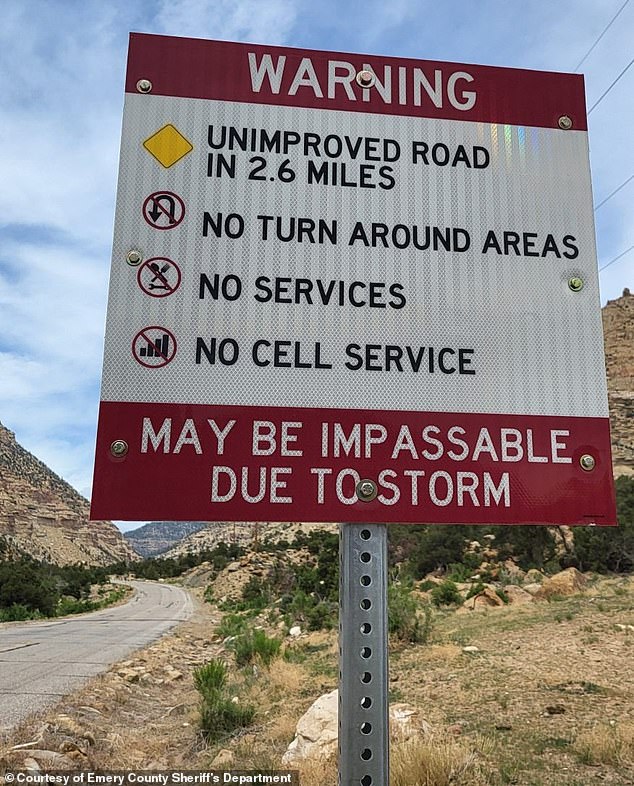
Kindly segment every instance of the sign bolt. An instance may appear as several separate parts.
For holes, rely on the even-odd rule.
[[[576,277],[569,278],[568,284],[569,288],[574,292],[578,292],[582,290],[584,286],[584,280],[580,278]]]
[[[563,130],[568,130],[572,129],[573,125],[573,121],[568,115],[563,115],[559,118],[558,123],[559,127]]]
[[[358,482],[356,488],[357,497],[360,501],[367,502],[371,501],[376,498],[378,491],[376,483],[374,481],[367,479],[363,479]]]
[[[375,85],[376,80],[376,76],[372,71],[368,70],[361,70],[356,75],[356,80],[359,85],[364,88],[369,88]]]
[[[126,259],[127,263],[132,266],[138,266],[143,259],[142,254],[138,250],[132,249],[127,253]]]
[[[581,468],[585,471],[593,471],[596,465],[596,462],[593,456],[589,454],[585,454],[581,456],[580,461]]]
[[[153,86],[151,81],[147,79],[143,78],[136,82],[136,87],[139,93],[147,93],[151,92]]]
[[[111,454],[116,457],[121,457],[125,456],[128,452],[128,443],[123,440],[116,440],[111,443],[110,450]]]

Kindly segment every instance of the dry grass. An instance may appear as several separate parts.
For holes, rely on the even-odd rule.
[[[393,746],[390,759],[390,786],[452,786],[457,783],[463,786],[486,786],[490,783],[488,769],[481,761],[479,754],[467,744],[439,734],[433,734],[423,739],[413,739]]]
[[[634,767],[634,724],[627,724],[619,725],[615,723],[598,725],[589,730],[578,735],[574,743],[573,748],[578,755],[581,762],[590,766],[604,764],[615,766],[623,766]]]

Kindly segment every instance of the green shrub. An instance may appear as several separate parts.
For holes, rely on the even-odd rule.
[[[230,699],[227,694],[227,669],[225,663],[218,659],[213,659],[202,666],[194,670],[193,675],[195,687],[201,695],[200,716],[200,724],[203,735],[209,742],[214,742],[226,736],[234,730],[247,727],[251,724],[255,714],[255,709],[249,705],[242,706]]]
[[[103,603],[86,600],[79,600],[72,597],[63,596],[58,602],[56,610],[56,616],[63,616],[88,612],[101,608],[102,604]]]
[[[21,604],[15,604],[15,603],[8,607],[0,609],[0,622],[17,621],[22,621],[36,618],[40,616],[37,612],[30,610],[25,606]]]
[[[509,604],[509,598],[506,592],[501,588],[497,588],[495,591],[497,595],[505,604]]]
[[[309,631],[324,630],[330,630],[336,628],[338,624],[338,602],[319,601],[308,609],[305,618],[307,628]]]
[[[269,584],[256,576],[251,576],[242,591],[242,602],[239,606],[245,610],[249,609],[259,611],[265,608],[271,601],[271,588]]]
[[[248,618],[239,614],[233,614],[229,613],[224,615],[220,623],[215,630],[218,636],[222,638],[233,637],[246,633],[248,626]]]
[[[479,594],[485,590],[485,585],[481,580],[471,585],[467,593],[467,599]]]
[[[431,610],[428,603],[423,605],[423,620],[419,616],[419,606],[415,598],[411,593],[411,588],[404,584],[395,584],[388,585],[388,632],[399,640],[414,643],[426,643],[431,633],[432,619]]]
[[[193,673],[194,685],[203,697],[211,697],[222,691],[226,684],[226,666],[223,661],[217,659],[213,659],[200,667],[195,669]]]
[[[236,637],[231,644],[236,660],[236,664],[240,667],[259,661],[265,666],[269,666],[272,660],[279,656],[282,640],[275,637],[270,637],[262,630],[255,629],[248,634]]]
[[[465,563],[453,563],[448,566],[447,573],[447,578],[455,582],[464,583],[468,582],[471,578],[474,572],[474,569],[471,564],[464,564],[469,562],[468,558],[474,557],[470,554],[465,554]]]
[[[250,705],[242,706],[223,696],[218,696],[212,701],[203,701],[200,710],[200,724],[203,735],[208,742],[215,742],[225,737],[233,731],[251,726],[255,713],[255,708]]]
[[[444,580],[441,584],[436,586],[431,592],[431,599],[433,604],[437,606],[460,604],[462,601],[462,597],[455,583],[450,580]]]

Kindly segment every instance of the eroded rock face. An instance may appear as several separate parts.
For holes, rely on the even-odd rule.
[[[106,521],[89,522],[89,502],[44,464],[18,444],[13,433],[0,424],[0,536],[4,536],[13,554],[21,553],[57,564],[87,563],[93,565],[107,565],[119,561],[131,561],[139,558],[112,522]]]
[[[608,395],[612,441],[613,462],[615,475],[634,473],[634,454],[631,450],[634,407],[634,296],[629,289],[625,289],[622,296],[608,302],[602,311],[606,366],[608,381]]]
[[[319,697],[298,721],[295,737],[283,757],[282,764],[290,766],[304,760],[324,761],[332,758],[336,755],[338,738],[338,690],[336,689]],[[390,736],[392,740],[401,742],[419,736],[423,736],[430,733],[431,725],[421,717],[419,711],[414,707],[405,703],[396,703],[389,706]]]

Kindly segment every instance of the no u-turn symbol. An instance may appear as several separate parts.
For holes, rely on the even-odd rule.
[[[167,191],[160,191],[151,194],[145,199],[142,210],[145,221],[152,227],[156,229],[163,230],[173,229],[181,223],[185,214],[185,206],[183,201],[177,194]]]

